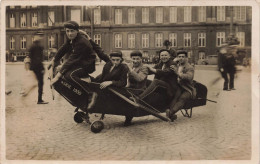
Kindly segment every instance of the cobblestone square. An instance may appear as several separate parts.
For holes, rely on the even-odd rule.
[[[12,90],[12,93],[6,97],[6,160],[86,160],[90,161],[95,160],[101,161],[106,160],[125,160],[129,161],[156,160],[237,160],[251,160],[251,118],[252,113],[251,104],[251,76],[249,68],[244,68],[237,76],[235,83],[236,90],[228,92],[222,91],[222,79],[213,86],[210,85],[213,79],[221,75],[213,68],[207,67],[195,70],[195,79],[208,87],[208,98],[217,101],[217,103],[208,102],[206,106],[194,108],[192,118],[185,118],[178,111],[178,120],[172,123],[164,122],[152,116],[146,116],[133,119],[133,125],[128,127],[123,127],[124,117],[111,115],[106,115],[104,120],[105,126],[101,133],[95,134],[90,131],[90,127],[84,123],[80,124],[76,124],[73,119],[74,113],[74,107],[69,104],[65,99],[56,93],[56,98],[53,102],[47,78],[48,73],[45,74],[44,99],[50,103],[46,105],[36,105],[37,89],[33,90],[31,94],[26,97],[21,97],[19,93],[21,85],[22,74],[24,69],[22,64],[6,64],[7,75],[6,80],[6,88]],[[99,115],[91,114],[91,120],[99,119]],[[101,71],[102,65],[97,67],[97,72]]]

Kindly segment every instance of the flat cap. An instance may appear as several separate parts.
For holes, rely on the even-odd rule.
[[[77,30],[79,29],[79,24],[77,22],[73,21],[67,21],[69,22],[64,23],[64,28],[67,28]]]
[[[180,54],[185,54],[186,58],[188,55],[187,51],[183,50],[178,50],[177,52],[177,56]]]
[[[172,53],[167,49],[161,49],[159,52],[159,54],[164,51],[168,52],[170,54]]]
[[[122,59],[122,52],[120,51],[115,51],[111,53],[110,52],[110,57],[121,57]]]
[[[140,51],[136,50],[137,51],[133,51],[130,53],[130,57],[137,56],[142,57],[142,53]]]

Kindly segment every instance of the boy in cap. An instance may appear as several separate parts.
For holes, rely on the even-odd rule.
[[[177,67],[175,66],[170,66],[170,69],[173,70],[178,77],[178,83],[180,87],[177,89],[174,97],[170,104],[170,109],[167,109],[166,112],[166,116],[172,120],[170,121],[175,121],[173,120],[177,119],[177,115],[175,113],[182,109],[185,104],[187,101],[188,100],[192,98],[195,98],[196,94],[195,89],[193,85],[194,71],[194,67],[192,66],[188,63],[188,59],[187,52],[183,50],[179,50],[178,52],[177,50],[177,57],[173,60],[177,63]]]
[[[43,32],[37,32],[35,35],[34,41],[32,45],[29,50],[29,56],[31,60],[30,66],[30,70],[32,70],[36,76],[38,83],[38,99],[37,104],[47,104],[48,102],[43,101],[42,97],[43,91],[43,87],[44,83],[43,79],[44,75],[44,67],[42,61],[43,63],[43,49],[44,49],[41,42],[42,42]]]
[[[149,71],[150,74],[154,74],[155,75],[154,79],[151,84],[147,87],[145,91],[141,94],[139,96],[140,99],[143,99],[149,95],[154,92],[154,90],[158,87],[162,87],[167,88],[167,93],[169,97],[172,97],[174,95],[174,91],[176,90],[177,77],[175,73],[170,68],[171,64],[172,65],[176,66],[176,63],[171,60],[171,55],[170,51],[166,49],[162,49],[159,53],[160,60],[158,64],[157,64],[153,67],[148,67]]]
[[[110,62],[107,62],[104,66],[102,72],[102,74],[96,80],[96,81],[101,83],[100,86],[101,89],[103,89],[111,85],[113,86],[120,87],[125,87],[127,84],[127,74],[129,70],[127,65],[121,62],[123,61],[123,60],[121,51],[115,51],[110,54]]]
[[[102,71],[102,74],[98,76],[97,77],[94,81],[100,83],[100,89],[104,89],[108,87],[108,86],[125,87],[127,84],[127,74],[129,70],[127,65],[121,62],[123,61],[123,60],[121,51],[115,51],[117,52],[112,52],[110,55],[110,61],[105,64]],[[95,96],[91,102],[88,107],[88,109],[90,109],[94,107],[97,96],[97,93],[94,92],[93,95]],[[101,96],[104,94],[102,93],[100,96]]]
[[[64,26],[67,38],[67,42],[63,44],[54,57],[51,64],[54,66],[55,62],[56,64],[66,53],[70,54],[68,58],[50,84],[55,84],[63,74],[65,78],[76,85],[80,86],[83,90],[92,95],[92,101],[94,96],[86,83],[81,80],[82,77],[88,77],[91,72],[92,74],[95,70],[95,62],[96,56],[94,51],[93,46],[97,52],[98,56],[103,60],[107,62],[109,60],[108,56],[104,54],[101,48],[91,40],[83,34],[79,32],[79,26],[77,22],[73,21],[69,21],[64,24]]]
[[[146,84],[148,73],[148,67],[143,65],[142,60],[142,53],[139,51],[132,51],[130,55],[132,60],[132,64],[130,66],[129,64],[128,82],[128,87],[140,90],[145,90],[146,86]]]

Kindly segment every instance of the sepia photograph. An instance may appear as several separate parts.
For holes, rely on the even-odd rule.
[[[33,2],[27,1],[16,3],[2,1],[1,10],[1,81],[3,94],[1,100],[1,134],[1,154],[3,162],[60,162],[64,161],[99,162],[124,161],[141,163],[193,161],[191,163],[204,161],[222,163],[226,160],[235,163],[241,161],[251,163],[259,161],[259,79],[255,78],[259,75],[259,4],[254,1],[237,1],[222,3],[191,2],[131,1],[122,2],[114,1],[110,3],[103,1],[77,1],[57,1]]]

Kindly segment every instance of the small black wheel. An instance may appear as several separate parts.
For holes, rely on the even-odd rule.
[[[99,121],[95,121],[89,126],[91,127],[91,131],[94,133],[99,133],[103,128],[104,130],[104,123],[102,121],[98,120]]]
[[[83,122],[83,118],[82,118],[85,114],[82,112],[77,112],[74,116],[74,121],[77,123],[82,123]]]

